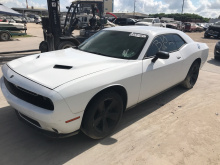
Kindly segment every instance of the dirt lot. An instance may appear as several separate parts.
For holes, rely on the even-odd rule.
[[[35,165],[43,164],[47,165],[66,164],[94,164],[99,165],[108,164],[169,165],[215,165],[220,164],[220,106],[219,102],[220,98],[220,62],[213,59],[214,44],[218,41],[215,39],[203,39],[203,33],[186,33],[196,41],[207,43],[210,49],[208,59],[201,71],[197,83],[193,89],[187,91],[179,87],[175,87],[164,93],[128,111],[126,111],[120,124],[116,131],[109,137],[102,140],[91,140],[81,133],[75,136],[69,138],[56,140],[46,138],[25,125],[19,122],[13,110],[7,103],[0,92],[0,156],[0,164],[14,164],[18,165],[29,164]],[[30,24],[28,33],[37,37],[23,38],[18,40],[0,43],[1,51],[16,50],[33,49],[37,48],[42,39],[42,31],[40,25]]]

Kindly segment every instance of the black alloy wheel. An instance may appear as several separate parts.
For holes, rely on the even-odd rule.
[[[193,87],[195,84],[198,78],[200,65],[196,60],[191,66],[187,75],[185,79],[182,83],[182,86],[188,89],[194,88]]]
[[[105,137],[112,133],[113,131],[117,126],[122,116],[123,110],[123,104],[122,99],[119,94],[113,91],[107,91],[96,97],[85,112],[83,119],[82,126],[82,130],[85,134],[91,138],[96,139],[100,139]]]

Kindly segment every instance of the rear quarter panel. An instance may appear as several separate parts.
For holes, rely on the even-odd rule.
[[[190,67],[195,60],[197,59],[201,59],[201,63],[200,68],[200,70],[206,61],[208,56],[209,48],[205,43],[193,42],[190,43],[186,45],[182,48],[180,49],[180,53],[181,53],[184,59],[183,62],[183,71],[185,75],[186,76],[188,72]]]

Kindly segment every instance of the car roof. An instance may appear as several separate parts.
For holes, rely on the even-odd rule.
[[[115,27],[114,27],[103,29],[106,30],[118,31],[131,32],[145,34],[149,36],[150,38],[154,38],[156,36],[162,34],[167,34],[172,33],[177,34],[184,38],[184,40],[188,43],[193,42],[193,40],[187,35],[181,31],[173,29],[160,27],[148,26],[117,26]]]

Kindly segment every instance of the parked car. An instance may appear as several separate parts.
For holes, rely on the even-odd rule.
[[[135,25],[136,22],[137,21],[131,18],[118,18],[114,21],[113,22],[114,24],[122,26],[131,25]]]
[[[184,31],[189,32],[196,32],[196,24],[192,22],[185,22],[184,24],[185,26]]]
[[[180,21],[175,21],[167,23],[166,22],[166,26],[164,27],[168,28],[175,29],[183,31],[185,27],[183,23]]]
[[[144,19],[136,23],[135,25],[142,26],[155,26],[162,27],[163,26],[162,23],[161,23],[159,18],[144,18]]]
[[[27,17],[28,21],[31,23],[35,22],[35,19],[33,18]]]
[[[215,46],[214,53],[214,58],[218,60],[220,59],[220,41],[218,41]]]
[[[209,25],[208,23],[197,23],[198,26],[202,27],[204,31],[206,31]]]
[[[196,31],[200,32],[204,31],[204,28],[196,24],[195,27],[196,25]]]
[[[216,38],[220,38],[220,22],[215,23],[214,25],[210,25],[204,34],[204,38],[208,38],[212,37]]]
[[[205,62],[208,56],[209,49],[206,44],[193,41],[189,36],[178,30],[148,26],[130,26],[128,27],[118,26],[104,29],[94,35],[77,47],[40,54],[25,57],[11,61],[2,66],[2,70],[3,76],[0,80],[0,84],[3,94],[10,105],[15,109],[19,118],[24,121],[42,131],[50,136],[69,136],[75,134],[80,130],[93,139],[100,139],[110,135],[117,126],[125,110],[180,83],[184,87],[188,89],[193,88],[199,74],[199,70]]]
[[[42,21],[41,17],[36,17],[34,20],[34,21],[36,24],[40,24]]]
[[[12,23],[16,23],[16,22],[12,17],[8,16],[6,16],[6,20],[8,20],[6,22]]]
[[[22,18],[18,17],[15,17],[15,16],[11,18],[17,23],[23,23]]]

